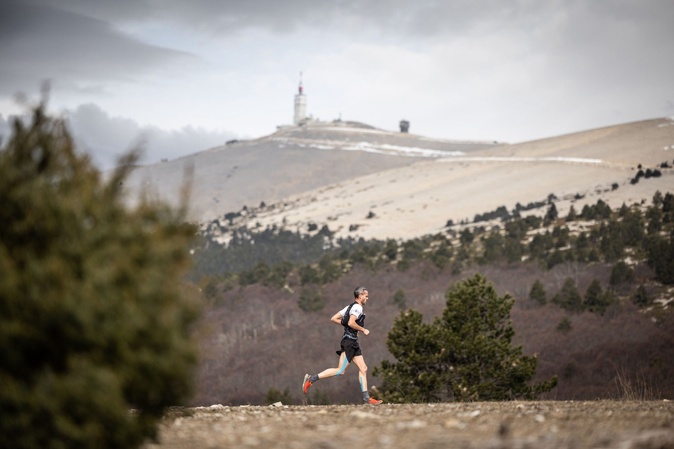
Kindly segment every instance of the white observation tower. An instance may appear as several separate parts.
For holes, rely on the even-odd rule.
[[[295,95],[294,106],[294,125],[300,125],[306,118],[306,97],[303,92],[302,79],[302,74],[300,71],[300,80],[298,89],[298,93]]]

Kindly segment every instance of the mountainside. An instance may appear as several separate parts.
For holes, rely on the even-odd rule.
[[[316,261],[304,254],[294,264],[273,266],[251,261],[246,272],[228,273],[221,260],[214,257],[214,269],[204,278],[195,277],[207,305],[199,333],[202,352],[195,405],[257,403],[272,389],[285,392],[296,402],[304,400],[297,383],[306,371],[325,369],[336,362],[332,347],[338,343],[340,330],[329,323],[329,316],[347,303],[354,285],[366,285],[371,292],[371,335],[363,339],[370,368],[389,358],[385,337],[401,308],[412,307],[430,320],[442,310],[447,287],[479,271],[503,294],[509,292],[517,300],[511,314],[516,332],[515,344],[521,344],[526,354],[539,354],[537,375],[542,380],[558,374],[561,383],[547,398],[578,399],[617,397],[619,376],[647,382],[653,397],[671,397],[672,338],[670,334],[672,315],[666,311],[673,290],[656,280],[657,268],[648,265],[643,245],[626,244],[629,222],[636,223],[639,237],[659,235],[664,256],[669,259],[672,198],[659,199],[661,229],[655,227],[658,216],[644,206],[618,213],[621,203],[654,203],[654,193],[672,191],[673,120],[663,119],[623,125],[515,145],[487,145],[440,157],[396,166],[320,187],[274,202],[238,211],[205,224],[202,229],[227,241],[227,234],[240,225],[273,230],[253,236],[236,258],[256,255],[271,233],[284,241],[288,233],[277,232],[279,227],[311,233],[320,240],[327,225],[336,235],[376,237],[381,249],[362,247],[350,252],[346,245]],[[616,209],[611,222],[599,224],[590,215],[535,224],[518,237],[518,224],[499,238],[483,234],[464,241],[463,232],[444,233],[448,221],[473,221],[476,214],[538,202],[545,205],[532,213],[543,212],[555,204],[561,218],[572,204],[579,213],[583,204],[596,204],[600,198]],[[563,309],[554,298],[563,292],[571,280],[582,302],[597,284],[612,297],[610,308],[596,312]],[[321,384],[309,401],[313,403],[359,400],[353,371],[349,376]],[[539,279],[550,296],[546,305],[537,304],[528,295]],[[349,154],[354,160],[363,157],[362,151],[339,151],[322,142],[307,152]],[[651,302],[663,307],[647,314],[635,304],[640,287]],[[616,266],[626,259],[633,277],[623,285],[614,279]],[[431,233],[431,243],[382,241],[389,237],[402,240]],[[295,133],[314,132],[295,128],[283,130],[285,139]],[[523,250],[512,258],[505,253],[512,248]],[[209,239],[199,250],[216,246]],[[405,151],[420,151],[409,142]],[[395,300],[403,292],[403,303]],[[372,377],[373,387],[381,380]],[[379,144],[390,151],[391,144]],[[611,243],[622,245],[617,251]]]
[[[475,215],[494,210],[502,205],[511,210],[518,204],[544,201],[550,194],[558,198],[557,209],[564,214],[573,202],[578,210],[585,204],[594,204],[600,197],[613,207],[651,199],[655,191],[668,191],[674,183],[672,170],[662,170],[662,176],[631,184],[639,168],[656,170],[663,162],[671,166],[674,156],[674,122],[666,118],[617,126],[520,144],[492,146],[459,156],[455,155],[416,162],[410,165],[383,170],[346,181],[331,184],[286,199],[281,206],[257,211],[249,221],[249,226],[260,223],[263,227],[284,222],[286,228],[304,230],[309,223],[326,224],[339,236],[404,239],[441,232],[448,222],[472,221]]]
[[[303,192],[386,170],[411,165],[420,158],[432,158],[466,154],[474,150],[492,147],[491,143],[445,141],[407,134],[385,131],[354,122],[334,122],[295,127],[282,127],[274,134],[250,141],[233,141],[221,146],[175,160],[137,168],[127,181],[126,187],[133,199],[142,188],[175,204],[179,201],[181,188],[191,178],[190,208],[192,219],[198,222],[209,221],[245,207],[256,207],[262,202],[273,203]]]
[[[632,183],[639,170],[657,170],[663,163],[672,165],[674,160],[674,120],[663,118],[614,126],[517,144],[444,141],[407,134],[384,131],[348,122],[283,128],[274,134],[252,141],[235,142],[173,161],[137,168],[126,185],[134,194],[143,186],[171,201],[177,201],[186,170],[194,167],[190,203],[193,220],[203,223],[215,221],[225,225],[224,214],[246,210],[237,220],[237,224],[257,228],[283,224],[286,229],[305,232],[310,224],[325,225],[339,237],[389,238],[404,239],[440,232],[450,219],[455,223],[472,221],[475,216],[503,206],[510,210],[518,204],[543,201],[553,194],[557,199],[557,208],[562,214],[574,203],[576,210],[601,198],[613,207],[651,199],[654,191],[666,192],[674,183],[672,170],[662,170],[661,175]]]

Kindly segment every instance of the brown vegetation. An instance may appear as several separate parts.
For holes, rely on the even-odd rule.
[[[400,308],[394,298],[398,289],[404,292],[406,306],[421,312],[429,322],[445,305],[444,295],[448,286],[477,272],[471,269],[455,276],[424,261],[405,271],[387,269],[374,272],[359,266],[338,280],[318,288],[325,303],[324,309],[316,312],[304,312],[298,306],[301,287],[292,282],[289,289],[253,285],[220,291],[207,311],[199,328],[202,357],[193,405],[226,404],[264,404],[266,392],[272,388],[281,391],[288,390],[294,403],[358,403],[360,399],[355,368],[350,367],[343,376],[319,382],[307,398],[300,392],[300,383],[305,372],[315,373],[335,364],[341,329],[328,321],[331,315],[350,301],[352,289],[357,285],[366,285],[370,292],[367,325],[372,334],[361,338],[366,361],[371,369],[385,359],[392,359],[386,347],[387,334]],[[575,280],[579,290],[583,293],[595,278],[607,284],[611,269],[609,265],[560,264],[547,272],[532,263],[505,266],[486,266],[479,269],[501,294],[509,291],[516,299],[511,315],[516,334],[513,342],[522,346],[526,355],[538,354],[537,380],[559,375],[559,385],[545,398],[560,400],[580,400],[623,397],[626,385],[631,385],[649,399],[674,397],[674,337],[671,332],[674,318],[666,312],[659,317],[639,310],[627,300],[611,306],[603,313],[571,313],[551,304],[540,306],[528,298],[529,289],[539,278],[550,296],[558,291],[568,277]],[[565,331],[558,330],[558,325],[566,318],[571,326]],[[379,380],[370,377],[369,386],[376,386]],[[648,271],[646,267],[639,267],[635,272]]]

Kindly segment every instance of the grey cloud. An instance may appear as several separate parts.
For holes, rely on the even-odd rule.
[[[187,2],[180,0],[163,0],[159,8],[154,0],[121,0],[113,2],[78,0],[34,0],[37,4],[56,6],[64,10],[108,21],[122,21],[135,22],[147,20],[164,20],[182,24],[186,27],[212,33],[229,33],[248,28],[260,28],[280,33],[290,32],[303,28],[314,28],[339,32],[348,31],[355,34],[376,32],[396,37],[454,34],[473,28],[480,28],[481,23],[516,19],[526,11],[536,11],[546,14],[535,3],[518,1],[490,0],[479,2],[468,0],[453,1],[435,0],[420,0],[413,2],[406,0],[335,0],[324,1],[306,0],[206,0]]]
[[[600,23],[607,17],[629,21],[639,27],[655,22],[667,27],[671,24],[673,9],[670,0],[619,0],[608,2],[578,1],[538,2],[526,0],[488,0],[477,2],[473,0],[419,0],[412,2],[408,0],[282,0],[204,0],[188,2],[181,0],[164,0],[159,4],[153,0],[120,0],[114,1],[68,0],[33,0],[34,4],[47,8],[59,8],[72,14],[85,16],[107,22],[128,22],[135,23],[150,20],[168,21],[181,24],[185,27],[208,33],[229,33],[250,28],[262,28],[273,32],[284,33],[305,29],[339,32],[348,31],[352,37],[360,33],[370,36],[374,33],[402,40],[409,38],[491,33],[505,31],[531,33],[531,38],[536,40],[535,30],[553,17],[583,10],[589,22]],[[576,33],[567,36],[572,40]]]
[[[143,157],[140,163],[154,163],[166,159],[173,159],[224,144],[228,140],[236,137],[233,133],[225,131],[209,131],[192,127],[186,127],[176,131],[168,131],[153,127],[143,127],[134,121],[126,118],[111,117],[95,104],[80,105],[75,111],[67,111],[66,116],[71,129],[80,149],[89,153],[98,167],[105,170],[115,167],[118,159],[121,155],[133,148],[140,147],[143,151]]]
[[[12,63],[0,65],[0,94],[15,94],[19,90],[33,90],[45,79],[50,79],[62,89],[75,90],[82,89],[97,90],[105,81],[114,80],[131,81],[157,68],[190,59],[191,55],[177,51],[145,44],[115,29],[110,23],[84,15],[47,6],[25,2],[3,1],[0,5],[0,60]]]
[[[186,127],[176,131],[168,131],[153,127],[144,127],[132,120],[120,117],[111,117],[96,104],[85,104],[72,111],[65,111],[63,116],[75,140],[78,151],[89,154],[94,164],[102,170],[108,170],[115,167],[119,158],[131,149],[140,148],[142,156],[141,164],[160,162],[163,159],[174,159],[221,145],[237,136],[233,133],[225,131],[217,132],[191,127]],[[11,123],[17,119],[27,123],[32,119],[30,115],[3,117],[0,113],[0,146],[5,146],[11,135]]]

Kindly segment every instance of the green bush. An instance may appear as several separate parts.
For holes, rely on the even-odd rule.
[[[388,402],[421,402],[453,400],[462,401],[526,399],[537,398],[541,393],[551,390],[556,384],[557,378],[531,385],[529,383],[535,374],[537,359],[522,354],[521,347],[511,345],[514,332],[509,315],[514,302],[508,294],[500,298],[486,278],[478,274],[451,287],[446,294],[446,306],[441,315],[430,324],[424,323],[422,314],[412,309],[401,312],[388,335],[387,347],[398,362],[383,361],[374,371],[374,375],[383,378],[381,392]]]
[[[648,293],[648,292],[643,284],[640,284],[632,298],[633,303],[640,307],[648,306],[652,304],[653,300]]]
[[[556,327],[556,330],[564,334],[568,333],[572,328],[572,324],[569,318],[568,317],[564,317],[558,324]]]
[[[540,280],[537,279],[532,286],[529,294],[529,298],[539,304],[542,305],[546,304],[547,300],[546,292],[544,287]]]
[[[267,392],[265,396],[265,404],[270,405],[280,401],[284,405],[292,405],[293,403],[292,397],[290,393],[289,388],[286,388],[282,391],[272,387]]]
[[[188,246],[197,229],[183,223],[182,214],[143,200],[133,210],[124,206],[121,187],[136,157],[131,153],[122,161],[123,165],[105,183],[88,158],[76,153],[71,136],[62,121],[47,117],[43,104],[35,108],[31,124],[14,121],[12,135],[0,155],[0,448],[133,448],[156,434],[156,425],[166,407],[183,403],[190,393],[195,354],[188,332],[198,313],[180,284],[189,260]]]
[[[321,294],[320,290],[316,287],[308,287],[302,289],[298,302],[300,309],[306,312],[315,312],[319,311],[323,309],[325,305],[325,301]]]
[[[404,310],[406,307],[406,296],[403,290],[402,289],[398,289],[394,294],[394,295],[392,299],[393,303],[401,310]]]

